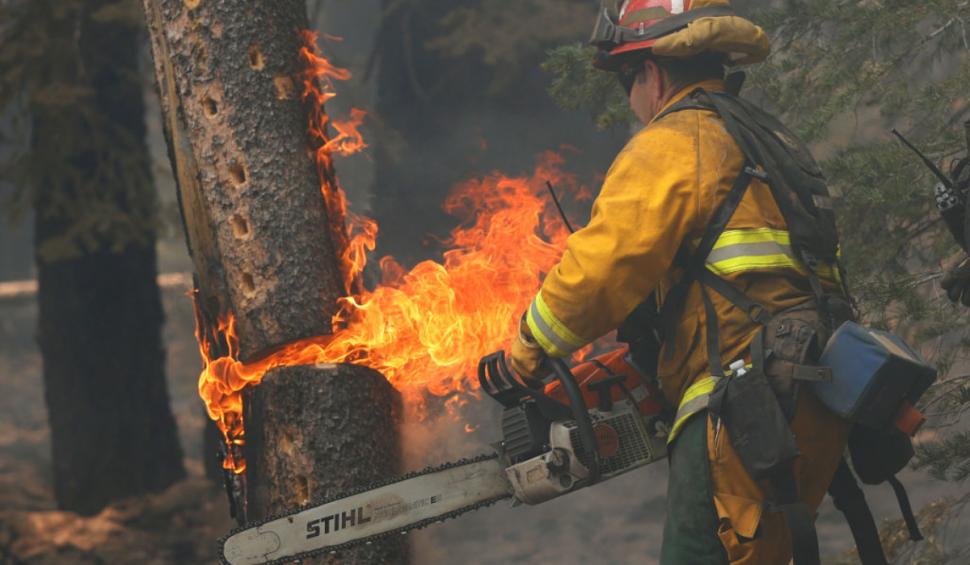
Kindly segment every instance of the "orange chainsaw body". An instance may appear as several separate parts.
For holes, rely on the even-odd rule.
[[[616,376],[623,376],[623,388],[617,386],[611,387],[612,401],[619,401],[627,398],[624,388],[634,399],[641,415],[645,417],[662,415],[664,408],[661,393],[653,379],[645,378],[632,363],[628,347],[621,347],[580,363],[571,369],[581,389],[587,408],[595,407],[599,402],[598,393],[590,388],[591,384]],[[545,393],[552,398],[564,403],[568,402],[567,396],[557,380],[545,386]]]

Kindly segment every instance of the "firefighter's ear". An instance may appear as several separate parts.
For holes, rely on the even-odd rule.
[[[647,85],[655,85],[662,74],[659,67],[656,62],[648,58],[643,60],[643,71],[637,75],[637,80],[642,86]]]
[[[666,91],[670,86],[668,78],[662,67],[654,60],[647,58],[644,62],[644,72],[638,75],[638,80],[642,80],[647,88],[652,99],[656,101],[662,100]]]

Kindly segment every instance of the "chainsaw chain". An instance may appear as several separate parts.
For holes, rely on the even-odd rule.
[[[458,467],[498,458],[494,453],[465,458],[435,466],[429,466],[421,470],[411,472],[385,480],[354,488],[339,495],[322,498],[295,509],[283,512],[260,520],[253,521],[232,530],[218,540],[217,549],[220,561],[224,565],[231,565],[224,557],[224,545],[229,538],[240,532],[255,528],[278,519],[297,514],[306,510],[365,492],[398,483],[420,476],[431,474]],[[332,546],[322,548],[267,562],[263,565],[276,565],[329,553],[333,554],[352,547],[363,544],[369,545],[387,537],[405,534],[412,530],[421,529],[433,523],[438,523],[481,508],[490,506],[513,495],[505,494],[449,512],[438,517],[424,519],[406,527],[401,528]]]

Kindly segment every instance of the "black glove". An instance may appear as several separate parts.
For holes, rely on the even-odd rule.
[[[946,272],[941,282],[941,286],[946,292],[949,299],[955,303],[961,303],[970,308],[970,256]]]

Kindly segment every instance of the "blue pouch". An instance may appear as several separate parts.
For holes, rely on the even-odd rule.
[[[810,383],[816,395],[828,408],[845,418],[877,430],[891,429],[896,413],[906,400],[915,405],[918,399],[937,378],[937,371],[901,339],[891,333],[864,327],[852,321],[842,324],[829,340],[819,360],[819,364],[832,368],[832,381]]]

